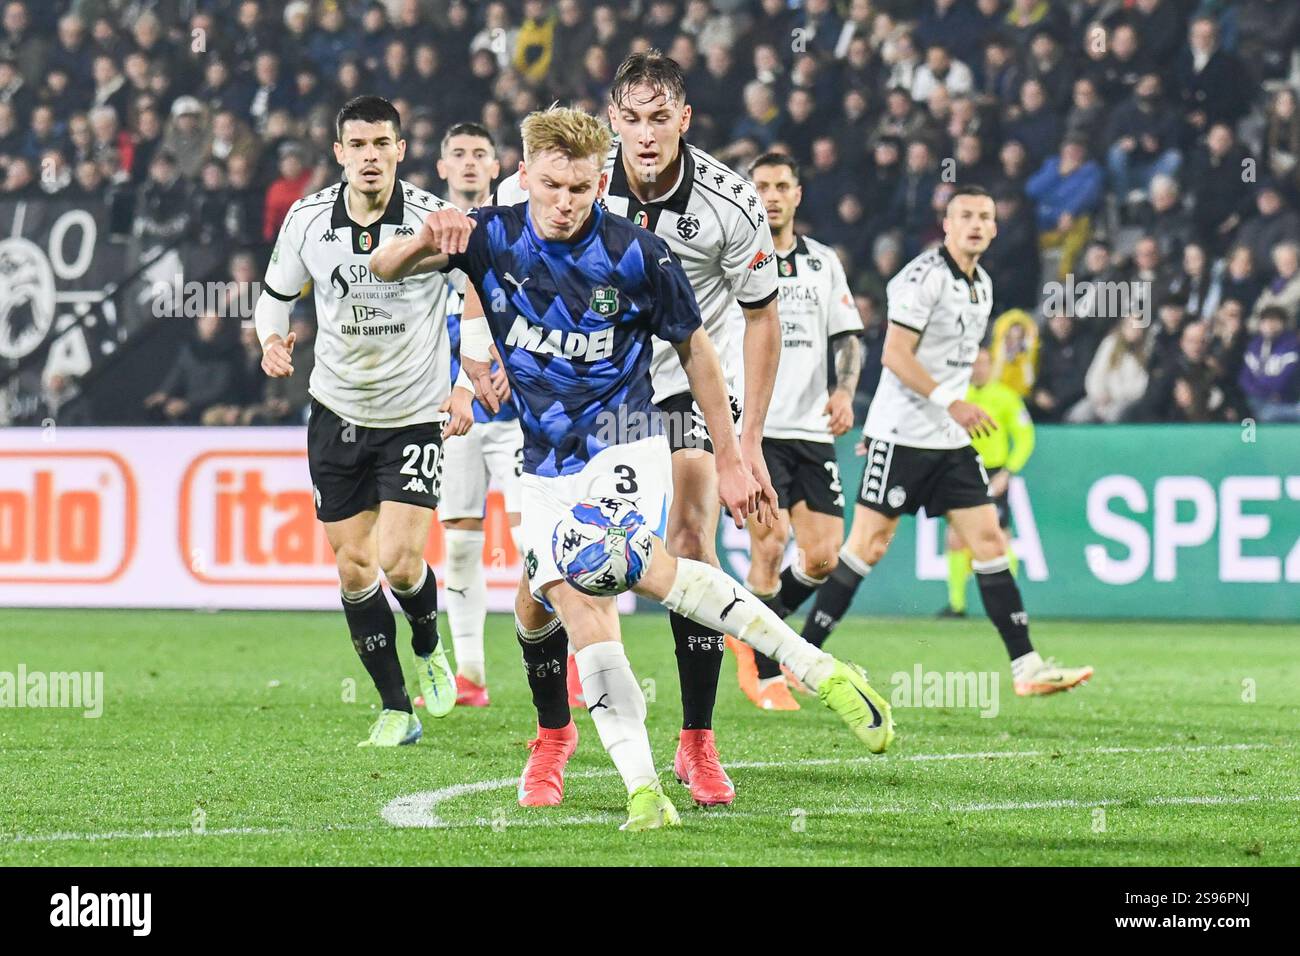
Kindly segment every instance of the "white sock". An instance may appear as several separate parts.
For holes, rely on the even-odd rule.
[[[482,530],[446,529],[447,558],[445,588],[447,611],[458,672],[480,686],[485,684],[484,644],[483,636],[486,610],[486,587],[482,562],[484,535]]]
[[[579,676],[586,700],[591,701],[590,712],[603,745],[609,754],[621,776],[629,793],[641,786],[653,784],[658,781],[645,725],[646,711],[645,699],[632,671],[621,642],[607,641],[590,645],[578,651],[576,655]]]
[[[666,607],[696,622],[733,635],[787,668],[804,684],[815,691],[833,670],[835,659],[804,640],[752,594],[719,569],[699,561],[678,558],[677,574],[670,592],[662,603]]]
[[[1011,665],[1013,680],[1019,681],[1032,676],[1042,665],[1042,660],[1037,651],[1032,651],[1012,660]]]

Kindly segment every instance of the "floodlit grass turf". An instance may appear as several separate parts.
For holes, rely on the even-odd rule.
[[[521,810],[513,788],[534,722],[509,618],[490,616],[487,654],[493,704],[488,710],[458,710],[441,722],[422,714],[426,737],[417,745],[389,751],[357,750],[372,718],[373,691],[348,642],[340,614],[0,611],[0,671],[103,671],[106,703],[99,720],[56,709],[0,709],[0,863],[217,865],[838,864],[1295,864],[1300,861],[1300,626],[1036,621],[1034,634],[1042,651],[1099,668],[1090,686],[1049,699],[1015,698],[1000,643],[987,623],[851,618],[831,640],[831,651],[864,664],[887,696],[894,672],[990,670],[1000,674],[999,714],[984,720],[971,708],[898,709],[899,738],[889,756],[872,757],[813,699],[797,714],[760,713],[739,694],[728,654],[716,721],[723,757],[733,768],[740,795],[731,810],[695,810],[669,770],[680,714],[675,668],[667,622],[657,614],[623,620],[631,661],[647,690],[651,744],[685,824],[679,832],[620,833],[625,797],[586,713],[577,716],[582,742],[572,762],[564,807]],[[481,781],[498,781],[439,801],[435,813],[450,828],[398,829],[381,819],[381,810],[396,797]],[[986,752],[1033,754],[1014,758],[977,756]],[[355,681],[355,703],[344,702],[347,683]]]

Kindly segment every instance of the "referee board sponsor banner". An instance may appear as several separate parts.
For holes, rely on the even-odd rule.
[[[1020,580],[1031,616],[1296,620],[1300,613],[1300,426],[1248,422],[1243,425],[1176,425],[1038,426],[1036,448],[1022,476],[1013,477],[1008,493],[1013,545],[1021,561]],[[888,553],[858,591],[850,613],[930,616],[946,603],[943,522],[922,514],[915,518],[904,516]],[[854,455],[855,433],[836,442],[846,502],[854,501],[872,462],[883,468],[883,461]],[[748,568],[748,534],[723,520],[718,549],[725,566],[743,581]],[[811,612],[812,598],[799,613]]]
[[[304,428],[6,428],[0,451],[0,606],[52,606],[307,609],[338,610],[338,583],[333,556],[314,512]],[[501,490],[489,490],[485,528],[484,562],[490,611],[511,611],[523,566],[510,537]],[[441,525],[436,520],[424,554],[442,582],[445,553]]]

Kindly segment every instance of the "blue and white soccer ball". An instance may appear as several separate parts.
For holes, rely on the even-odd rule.
[[[653,547],[654,533],[631,501],[617,497],[598,497],[578,502],[557,524],[553,534],[552,549],[556,564],[568,583],[583,593],[595,596],[611,596],[619,594],[635,586],[649,565]]]

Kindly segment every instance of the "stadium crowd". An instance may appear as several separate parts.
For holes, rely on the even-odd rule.
[[[288,206],[339,175],[332,154],[334,113],[350,96],[370,91],[392,99],[403,117],[408,149],[400,175],[426,189],[441,190],[435,166],[441,132],[457,121],[476,120],[493,133],[506,172],[519,160],[519,119],[556,99],[602,113],[615,68],[627,52],[656,46],[674,56],[688,73],[692,142],[741,171],[765,149],[785,149],[803,165],[799,229],[840,249],[862,316],[868,347],[859,416],[878,381],[888,278],[941,233],[942,209],[955,184],[980,183],[996,197],[1000,233],[984,260],[998,298],[991,338],[996,376],[1016,388],[1042,422],[1300,420],[1300,108],[1300,2],[1285,0],[562,0],[373,0],[369,2],[218,0],[7,0],[0,23],[0,199],[46,196],[99,197],[126,233],[145,243],[203,243],[231,249],[230,276],[254,282]],[[256,338],[215,318],[196,323],[196,335],[145,406],[156,420],[219,423],[300,421],[311,356],[296,355],[299,372],[287,387],[258,374]],[[298,348],[309,354],[311,315],[302,314]],[[1079,294],[1050,298],[1056,281]]]

